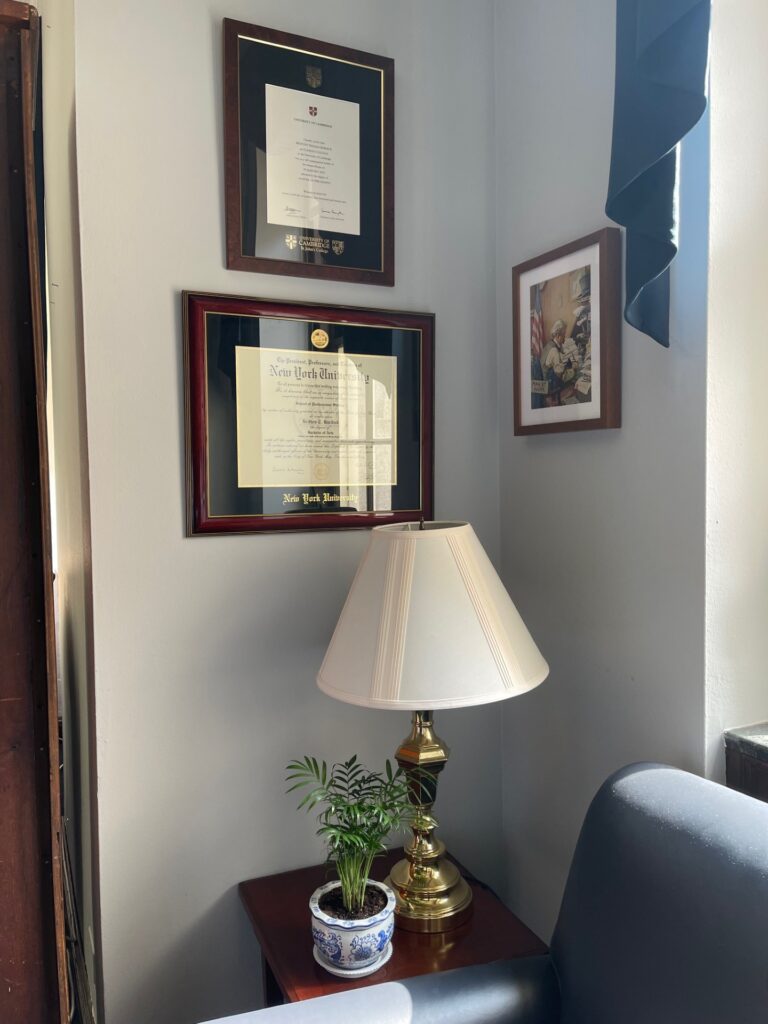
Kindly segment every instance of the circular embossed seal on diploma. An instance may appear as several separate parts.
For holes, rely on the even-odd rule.
[[[322,350],[328,347],[329,341],[329,335],[325,330],[317,328],[311,333],[311,344],[317,349]]]

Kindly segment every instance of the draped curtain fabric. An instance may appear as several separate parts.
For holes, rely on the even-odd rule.
[[[678,230],[678,143],[700,118],[706,107],[706,96],[711,0],[617,0],[617,35],[614,114],[611,166],[606,212],[609,217],[626,228],[626,289],[625,320],[664,346],[669,346],[669,265],[677,252]]]

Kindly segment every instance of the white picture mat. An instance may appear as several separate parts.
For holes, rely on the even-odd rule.
[[[534,426],[554,423],[596,419],[600,417],[601,377],[601,352],[599,242],[521,274],[518,281],[519,315],[520,320],[518,326],[520,351],[519,356],[520,379],[517,383],[520,402],[520,421],[522,426]],[[590,402],[547,408],[531,409],[531,287],[583,267],[590,266],[591,349],[592,371],[592,389]]]

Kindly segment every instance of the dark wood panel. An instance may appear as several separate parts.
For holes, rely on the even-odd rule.
[[[727,730],[724,735],[726,762],[726,782],[729,787],[768,803],[768,722],[761,722],[753,725]]]
[[[37,16],[35,9],[26,3],[19,2],[19,0],[0,0],[0,24],[9,25],[17,29],[21,28],[28,27]]]
[[[727,785],[731,788],[768,803],[768,764],[758,760],[743,752],[726,749],[726,771]]]
[[[34,112],[38,37],[36,12],[19,3],[17,24],[13,23],[14,6],[3,3],[0,21],[0,464],[4,471],[0,494],[0,714],[0,890],[2,901],[0,924],[0,1020],[5,1024],[49,1024],[66,1019],[64,940],[58,837],[58,778],[55,677],[45,423],[44,359],[32,133]]]
[[[351,989],[471,965],[546,953],[547,946],[529,929],[485,886],[462,869],[473,890],[472,914],[465,923],[450,931],[434,934],[424,934],[396,929],[393,939],[393,955],[389,962],[372,976],[354,981],[339,979],[322,969],[313,959],[308,900],[314,889],[330,879],[326,867],[321,865],[250,880],[240,884],[240,893],[265,957],[265,994],[268,1005],[274,1004],[280,991],[287,1001],[297,1001]],[[398,848],[381,857],[374,865],[372,876],[383,881],[393,865],[403,857],[403,850]]]

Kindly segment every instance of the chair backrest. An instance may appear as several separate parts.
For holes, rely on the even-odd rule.
[[[766,1024],[768,1020],[768,805],[687,773],[661,765],[641,764],[627,767],[607,780],[591,804],[579,838],[552,943],[552,954],[561,984],[563,1024]]]

